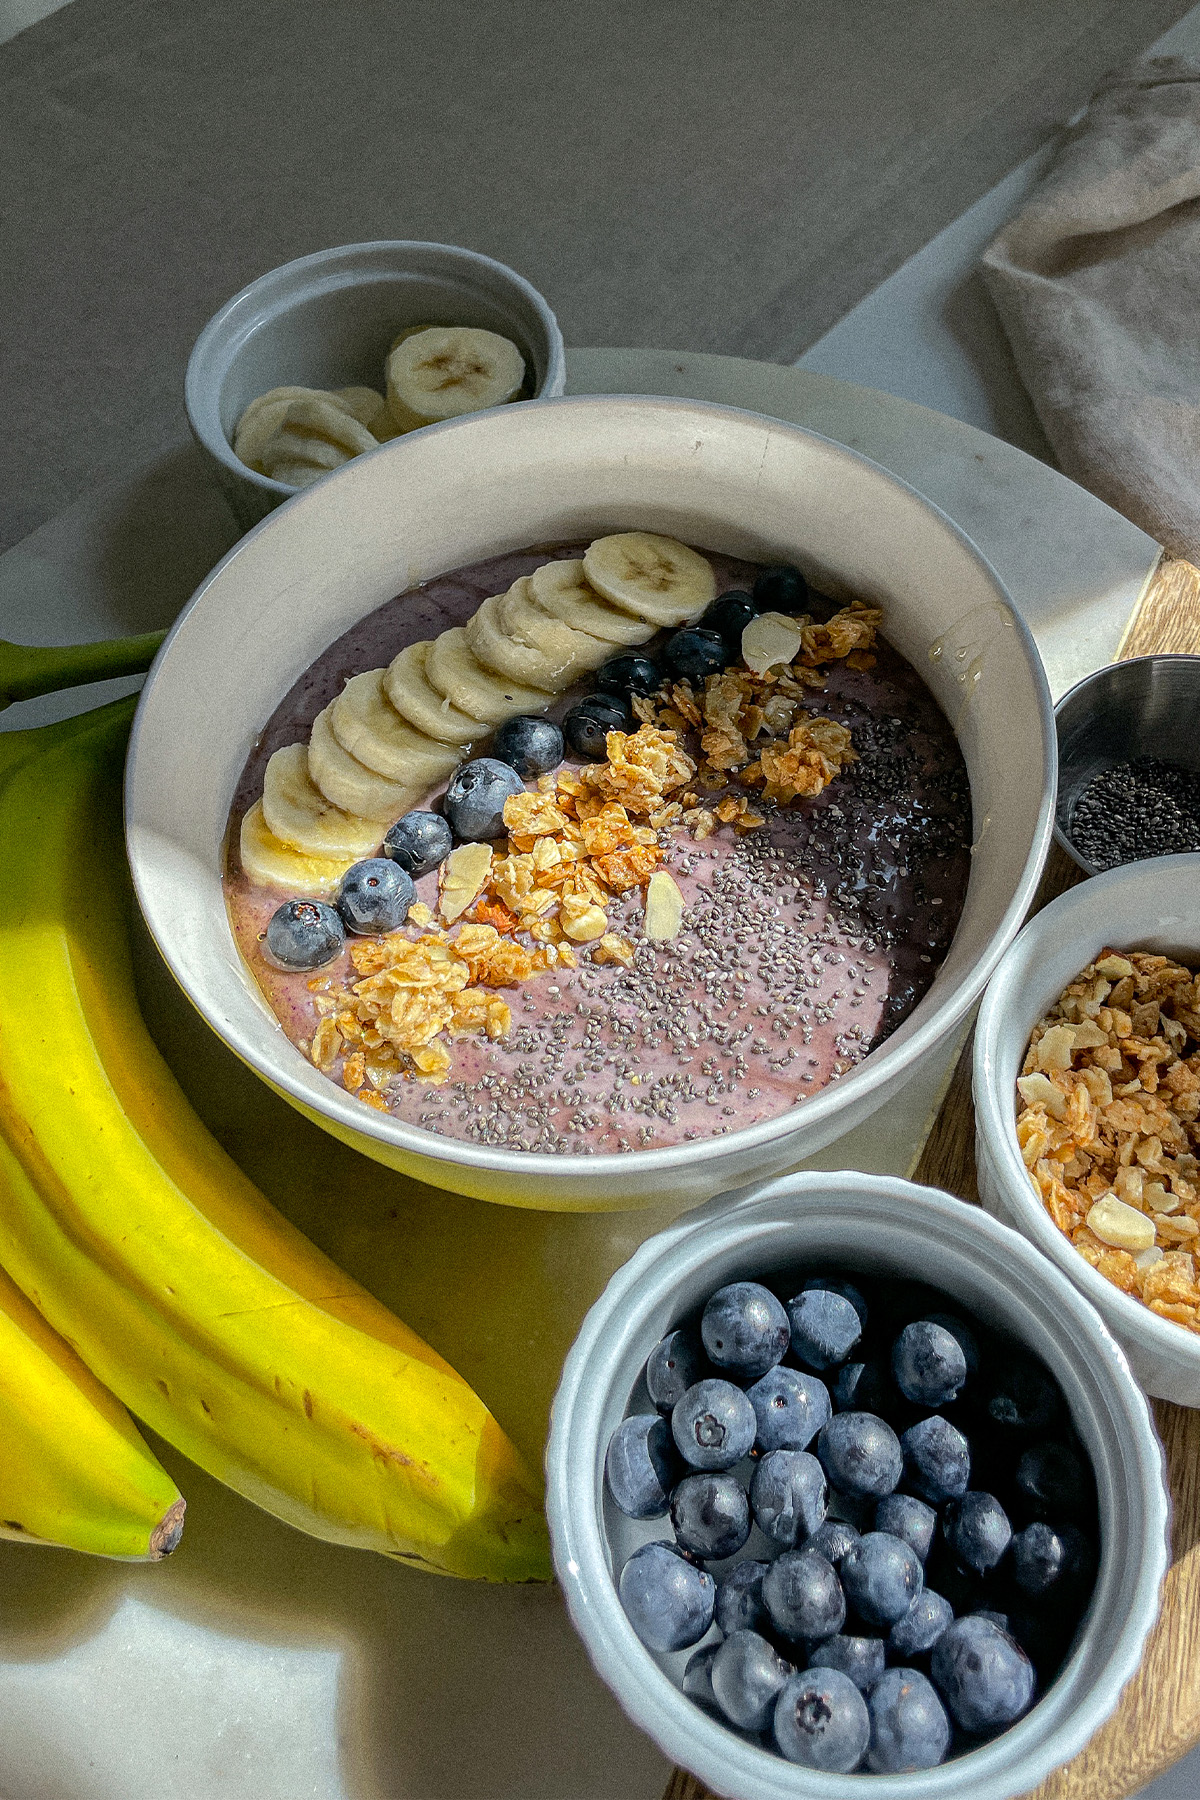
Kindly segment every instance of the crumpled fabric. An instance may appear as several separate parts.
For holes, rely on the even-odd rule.
[[[1081,120],[1069,128],[1048,175],[983,255],[982,273],[1011,343],[1021,375],[1063,471],[1147,531],[1176,554],[1200,561],[1200,60],[1166,57],[1144,60],[1102,82]]]

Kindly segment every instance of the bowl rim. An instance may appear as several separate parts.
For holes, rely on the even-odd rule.
[[[819,1197],[853,1217],[855,1200],[900,1203],[906,1225],[919,1220],[934,1247],[944,1207],[1044,1291],[1046,1287],[1089,1341],[1093,1373],[1102,1365],[1105,1385],[1120,1398],[1129,1433],[1128,1455],[1142,1475],[1144,1535],[1141,1568],[1107,1663],[1085,1692],[1088,1703],[1099,1696],[1105,1712],[1077,1702],[1040,1747],[1029,1744],[1020,1787],[1005,1786],[996,1746],[1022,1731],[1017,1747],[1027,1746],[1038,1707],[999,1737],[934,1769],[907,1775],[874,1775],[865,1791],[893,1800],[932,1791],[946,1799],[968,1787],[962,1773],[969,1767],[990,1797],[1026,1792],[1082,1750],[1136,1672],[1160,1607],[1162,1582],[1169,1566],[1171,1509],[1163,1452],[1146,1396],[1131,1373],[1125,1354],[1101,1316],[1020,1233],[958,1197],[896,1176],[825,1170],[791,1174],[742,1188],[684,1216],[644,1242],[610,1280],[586,1316],[567,1356],[552,1407],[546,1454],[546,1510],[554,1562],[570,1617],[598,1674],[631,1718],[670,1758],[692,1767],[718,1792],[743,1797],[748,1788],[766,1800],[844,1800],[846,1778],[806,1770],[745,1741],[693,1704],[697,1739],[744,1775],[741,1785],[722,1783],[712,1755],[689,1756],[655,1706],[656,1691],[685,1697],[637,1638],[624,1614],[608,1560],[606,1538],[591,1506],[578,1500],[579,1468],[589,1465],[597,1488],[603,1481],[594,1414],[608,1391],[596,1366],[613,1323],[643,1320],[669,1281],[682,1282],[735,1239],[753,1243],[757,1216],[790,1198]],[[770,1215],[762,1221],[763,1233],[775,1227]]]
[[[1028,921],[1001,958],[983,999],[976,1024],[972,1085],[977,1131],[988,1153],[991,1169],[1002,1186],[1006,1201],[1022,1221],[1022,1233],[1051,1259],[1101,1312],[1109,1311],[1131,1337],[1148,1341],[1155,1353],[1194,1372],[1200,1368],[1200,1336],[1160,1316],[1107,1280],[1078,1253],[1052,1220],[1033,1190],[1015,1138],[1015,1099],[1002,1093],[997,1064],[1002,1043],[1009,1039],[1014,995],[1019,993],[1026,973],[1049,929],[1086,904],[1097,904],[1111,888],[1134,887],[1150,872],[1188,878],[1193,892],[1200,891],[1200,852],[1146,859],[1098,874],[1064,892]]]
[[[1086,690],[1104,678],[1111,678],[1111,671],[1154,663],[1169,662],[1173,665],[1190,663],[1196,665],[1197,684],[1200,688],[1200,653],[1158,652],[1136,657],[1119,657],[1084,676],[1062,695],[1054,705],[1054,712],[1057,743],[1059,719],[1065,708]],[[1053,839],[1088,877],[1113,872],[1102,870],[1085,858],[1059,824],[1057,804],[1054,812]]]
[[[992,565],[966,533],[935,504],[901,478],[858,451],[811,429],[720,403],[641,395],[564,395],[525,402],[521,412],[526,419],[546,409],[596,411],[615,406],[754,421],[791,436],[811,440],[837,457],[862,463],[936,519],[980,567],[1002,601],[1025,656],[1039,717],[1045,778],[1029,849],[1020,878],[987,947],[958,985],[898,1047],[892,1037],[840,1079],[786,1112],[721,1136],[632,1151],[555,1153],[503,1149],[440,1135],[346,1100],[345,1118],[338,1113],[339,1091],[331,1082],[317,1109],[334,1127],[428,1161],[506,1177],[581,1178],[592,1188],[621,1175],[635,1157],[638,1170],[665,1177],[723,1145],[753,1150],[768,1144],[800,1116],[818,1124],[829,1116],[874,1057],[891,1056],[887,1072],[898,1087],[920,1059],[952,1032],[975,1003],[1018,929],[1034,897],[1051,840],[1057,772],[1057,749],[1051,696],[1034,636]],[[214,1021],[202,996],[197,995],[156,925],[133,835],[146,703],[178,637],[210,588],[259,535],[288,528],[285,521],[320,495],[330,504],[339,484],[357,479],[358,458],[351,460],[261,519],[208,573],[170,628],[146,678],[131,731],[124,788],[127,848],[138,903],[161,956],[193,1003],[233,1051],[271,1085],[307,1112],[316,1102],[290,1071],[265,1057],[238,1032]],[[503,408],[444,421],[381,445],[379,453],[397,460],[420,451],[420,444],[503,416]]]
[[[305,491],[255,471],[237,457],[220,423],[217,394],[202,379],[202,369],[231,317],[256,296],[289,275],[326,272],[326,285],[344,285],[330,279],[338,263],[349,263],[369,252],[431,252],[459,262],[465,271],[485,269],[496,274],[519,292],[541,321],[547,336],[547,368],[535,399],[543,398],[546,388],[560,390],[565,379],[565,347],[557,318],[546,297],[525,277],[500,260],[462,246],[423,240],[365,240],[310,252],[261,273],[228,298],[206,322],[192,345],[184,375],[184,403],[188,421],[197,439],[228,471],[263,491],[286,499]]]

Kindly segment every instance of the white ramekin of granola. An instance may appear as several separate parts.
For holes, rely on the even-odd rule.
[[[1015,1226],[1057,1262],[1102,1313],[1148,1393],[1183,1404],[1200,1406],[1200,855],[1148,859],[1096,877],[1062,895],[1029,922],[1001,961],[983,1001],[976,1032],[974,1078],[980,1194],[987,1209]]]

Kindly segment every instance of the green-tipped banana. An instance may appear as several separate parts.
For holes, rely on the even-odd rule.
[[[134,993],[127,915],[130,899],[120,826],[120,785],[131,702],[33,733],[0,734],[0,1245],[10,1275],[96,1374],[133,1412],[213,1475],[299,1528],[335,1542],[372,1548],[440,1572],[497,1580],[546,1579],[551,1571],[538,1485],[477,1395],[441,1358],[290,1226],[222,1151],[192,1110],[146,1031]]]
[[[0,640],[0,711],[12,704],[65,688],[146,672],[166,634],[160,631],[133,637],[57,647],[27,646]]]

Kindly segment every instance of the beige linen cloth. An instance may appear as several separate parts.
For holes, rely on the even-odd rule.
[[[1106,79],[1066,138],[1050,171],[1018,215],[1000,233],[982,258],[983,275],[1012,345],[1019,369],[1063,471],[1135,522],[1175,553],[1200,562],[1200,61],[1156,57]]]

